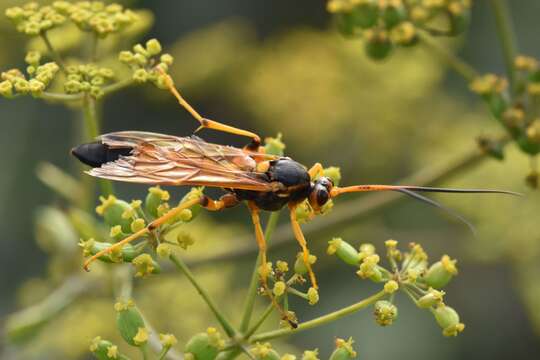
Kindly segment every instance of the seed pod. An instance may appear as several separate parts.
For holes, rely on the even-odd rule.
[[[430,307],[443,304],[443,297],[445,293],[444,291],[438,291],[432,288],[430,288],[427,294],[421,297],[417,302],[417,306],[421,308],[430,308]]]
[[[96,208],[96,212],[104,217],[105,222],[110,226],[121,225],[123,233],[131,233],[131,223],[133,219],[123,217],[124,212],[130,209],[130,205],[126,202],[118,199],[110,194],[108,198],[100,197],[102,204]]]
[[[363,0],[357,5],[349,11],[336,14],[338,28],[343,35],[353,35],[356,27],[363,29],[371,28],[376,25],[379,14],[379,8],[376,0]]]
[[[159,264],[147,253],[139,254],[134,260],[133,258],[132,263],[136,269],[135,276],[138,277],[145,277],[151,274],[157,274],[161,272],[161,268]]]
[[[118,251],[108,255],[104,255],[98,258],[100,260],[108,263],[117,262],[130,262],[143,252],[144,246],[143,242],[141,245],[137,245],[127,244],[123,245]],[[90,240],[80,242],[79,246],[83,248],[83,254],[85,257],[97,254],[98,252],[108,248],[114,244],[106,242],[98,242],[91,238]]]
[[[436,320],[439,325],[443,330],[443,336],[456,336],[458,333],[463,331],[465,326],[464,324],[460,322],[459,314],[452,308],[448,306],[442,305],[438,307],[433,311]]]
[[[379,325],[383,326],[387,326],[392,324],[396,320],[398,315],[398,311],[397,307],[390,302],[385,300],[380,300],[375,303],[374,308],[375,308],[374,312],[375,320]]]
[[[157,218],[158,216],[158,207],[164,202],[168,201],[170,197],[169,193],[167,191],[163,190],[158,186],[148,188],[148,194],[145,200],[145,209],[147,213],[149,213],[152,217]]]
[[[343,339],[337,338],[335,342],[336,348],[331,355],[329,360],[351,360],[357,356],[357,352],[353,349],[352,345],[354,342],[352,338],[350,338],[346,341]]]
[[[365,50],[367,55],[373,60],[379,61],[384,59],[388,57],[393,48],[393,46],[386,34],[382,32],[372,37],[366,41],[365,46]]]
[[[397,4],[387,4],[382,11],[381,16],[384,22],[386,28],[390,29],[397,25],[403,21],[407,18],[407,10],[401,2]]]
[[[359,255],[357,251],[353,246],[339,238],[333,238],[329,243],[329,245],[327,249],[327,253],[331,255],[335,253],[339,258],[347,264],[355,266],[359,265],[360,259]]]
[[[186,355],[189,354],[194,357],[194,360],[211,360],[215,359],[219,351],[223,347],[224,343],[215,328],[208,328],[206,333],[201,333],[197,334],[190,339],[186,345],[185,350]]]
[[[124,340],[129,344],[133,346],[141,346],[145,341],[142,341],[140,329],[145,329],[145,324],[141,315],[131,300],[130,300],[124,303],[120,302],[116,303],[114,307],[117,312],[117,327]]]
[[[98,336],[91,341],[90,350],[98,360],[129,360],[128,358],[119,352],[117,346],[109,341],[101,339],[102,338]]]
[[[458,272],[456,266],[455,267],[456,260],[451,260],[448,255],[444,255],[441,260],[431,265],[423,279],[427,285],[432,287],[436,289],[440,289],[447,285],[450,281]]]
[[[280,355],[271,347],[270,343],[267,343],[261,344],[257,342],[255,346],[250,349],[253,354],[257,360],[280,360]]]
[[[200,198],[204,195],[203,190],[204,192],[204,187],[193,187],[182,199],[180,203],[190,200]],[[197,204],[189,208],[191,212],[191,217],[189,218],[189,222],[193,220],[198,216],[202,209],[201,205]]]

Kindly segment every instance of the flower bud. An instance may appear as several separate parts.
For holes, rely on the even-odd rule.
[[[90,350],[98,360],[128,360],[128,358],[122,354],[119,353],[117,346],[113,344],[109,341],[101,339],[102,338],[98,336],[92,340],[91,344],[89,348]]]
[[[172,252],[171,246],[169,244],[165,243],[161,243],[157,246],[156,250],[157,254],[162,258],[169,258]]]
[[[329,360],[351,360],[357,356],[357,354],[352,345],[354,342],[352,338],[350,338],[346,341],[343,339],[337,338],[335,342],[336,348],[331,355]]]
[[[381,16],[386,28],[390,29],[397,25],[403,21],[407,18],[407,10],[401,2],[402,1],[398,1],[394,3],[386,4],[382,10]]]
[[[289,267],[287,262],[279,260],[276,262],[276,266],[277,270],[283,274],[287,273],[289,271]]]
[[[121,225],[123,233],[131,233],[131,225],[132,219],[127,219],[122,216],[123,213],[130,208],[129,204],[125,201],[116,199],[117,198],[110,194],[108,198],[100,197],[101,204],[96,208],[96,212],[104,217],[105,222],[110,226]]]
[[[375,320],[379,325],[383,326],[387,326],[392,324],[396,320],[398,315],[398,311],[397,307],[390,302],[385,300],[380,300],[375,303],[374,308],[375,308],[374,312]]]
[[[220,335],[215,328],[208,328],[206,333],[201,333],[197,334],[190,339],[186,345],[185,350],[185,354],[191,354],[195,360],[211,360],[215,359],[218,353],[224,346],[224,341],[222,340]]]
[[[172,334],[159,334],[160,343],[161,343],[163,347],[168,348],[169,348],[177,344],[178,341],[177,341],[176,337]]]
[[[126,302],[118,302],[113,306],[117,312],[117,328],[124,340],[129,344],[133,346],[139,346],[145,343],[148,337],[148,335],[143,318],[131,299]]]
[[[315,349],[311,351],[309,350],[304,351],[304,352],[302,356],[302,360],[319,360],[318,355],[318,349]]]
[[[282,141],[282,134],[280,133],[279,132],[275,138],[269,137],[265,138],[265,147],[264,145],[265,153],[267,154],[279,156],[283,156],[284,154],[284,150],[286,146]]]
[[[303,256],[303,252],[302,254],[301,252],[297,254],[296,260],[294,266],[294,270],[296,274],[301,275],[305,275],[308,271],[308,270],[304,261]],[[312,265],[317,261],[317,257],[314,255],[310,254],[308,258],[308,261],[310,265]]]
[[[457,334],[463,331],[465,326],[463,323],[460,323],[459,315],[454,309],[448,306],[442,305],[436,308],[433,312],[436,320],[439,325],[443,330],[443,336],[457,336]]]
[[[13,86],[11,82],[7,80],[0,82],[0,95],[5,97],[10,98],[13,96]]]
[[[135,82],[140,83],[144,83],[148,80],[149,76],[148,72],[144,69],[138,69],[134,71],[132,77]]]
[[[160,62],[165,64],[169,66],[170,66],[173,64],[174,60],[173,56],[167,53],[166,53],[160,56]]]
[[[25,62],[30,65],[37,66],[39,65],[41,58],[41,53],[38,51],[30,51],[26,54],[25,58]]]
[[[192,187],[190,191],[184,196],[180,202],[181,203],[191,200],[195,199],[199,199],[204,196],[204,187]],[[201,205],[197,204],[189,208],[191,212],[191,217],[189,221],[191,221],[197,217],[200,213],[202,209]]]
[[[154,56],[160,54],[162,50],[162,48],[160,42],[156,39],[151,39],[146,42],[146,50],[150,56]]]
[[[168,191],[163,190],[158,186],[148,188],[148,194],[145,200],[145,208],[146,212],[150,214],[152,217],[157,218],[158,216],[157,210],[158,206],[170,199],[170,195]]]
[[[361,260],[368,256],[375,254],[376,249],[375,248],[373,244],[367,243],[361,243],[359,247],[359,256],[360,260]]]
[[[126,64],[131,64],[134,60],[134,54],[130,51],[121,51],[119,54],[119,61]]]
[[[434,306],[438,306],[443,304],[443,298],[445,294],[445,292],[443,291],[439,291],[432,288],[430,288],[427,294],[418,299],[417,303],[416,303],[418,307],[423,308],[429,308]]]
[[[286,286],[285,282],[281,281],[277,281],[274,285],[273,290],[273,294],[277,297],[278,297],[284,294],[286,290],[287,286]]]
[[[156,274],[160,273],[161,269],[159,265],[149,254],[144,253],[137,256],[131,261],[134,266],[136,271],[135,273],[135,277],[145,277],[151,274]]]
[[[308,299],[308,301],[310,305],[315,305],[319,300],[319,295],[317,289],[313,288],[315,287],[310,287],[307,293]]]
[[[260,360],[280,360],[280,357],[278,353],[271,347],[270,343],[266,343],[262,344],[258,342],[250,349],[252,353],[255,357],[255,359]]]
[[[431,265],[427,272],[423,278],[426,284],[436,289],[440,289],[447,285],[450,281],[458,272],[457,268],[455,264],[457,260],[451,260],[448,255],[444,255],[441,260]]]
[[[327,249],[327,253],[331,255],[335,254],[343,261],[347,264],[355,266],[359,264],[360,260],[359,255],[355,248],[351,245],[340,238],[335,238],[329,241],[329,245]]]
[[[366,34],[365,50],[367,55],[373,60],[378,61],[382,60],[388,57],[392,51],[393,47],[392,43],[391,43],[387,32],[383,30],[378,30],[370,29],[365,32]]]
[[[342,9],[345,10],[336,15],[338,27],[343,35],[350,35],[354,34],[354,29],[357,27],[362,29],[366,29],[375,26],[378,20],[379,12],[379,8],[376,0],[360,0],[356,6],[350,9]],[[331,7],[329,10],[332,11]]]
[[[141,245],[124,244],[121,248],[116,249],[113,253],[99,257],[99,260],[110,263],[113,262],[130,262],[134,259],[139,255],[140,255],[144,248],[144,243],[141,243]],[[112,246],[112,243],[95,241],[92,237],[88,241],[80,241],[79,246],[83,248],[83,256],[87,257],[94,255],[103,250]]]
[[[394,280],[390,280],[386,282],[384,286],[384,291],[388,294],[392,294],[396,292],[399,288],[399,284]]]

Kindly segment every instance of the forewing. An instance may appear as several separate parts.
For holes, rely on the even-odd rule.
[[[255,173],[256,161],[242,150],[237,148],[208,143],[197,137],[178,137],[153,133],[141,132],[117,132],[104,135],[100,137],[101,141],[109,147],[129,147],[133,149],[129,156],[122,156],[116,161],[107,163],[98,168],[90,169],[89,174],[98,177],[113,180],[149,184],[202,186],[219,187],[261,191],[271,191],[272,187],[260,174]]]

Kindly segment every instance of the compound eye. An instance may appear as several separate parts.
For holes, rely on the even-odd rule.
[[[316,197],[317,203],[319,206],[323,206],[329,199],[329,195],[328,190],[324,187],[321,186],[321,188],[316,190]]]

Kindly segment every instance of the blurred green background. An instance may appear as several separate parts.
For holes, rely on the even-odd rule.
[[[475,136],[497,133],[501,130],[463,80],[447,69],[437,57],[419,47],[399,50],[388,62],[374,63],[365,57],[360,40],[345,40],[335,32],[323,1],[293,1],[207,0],[187,1],[124,1],[126,5],[151,10],[156,20],[144,40],[156,36],[176,60],[171,73],[189,101],[205,116],[270,137],[282,132],[287,155],[309,166],[315,162],[342,167],[343,184],[392,183],[418,172],[444,166],[475,148]],[[316,269],[320,282],[320,305],[314,308],[298,303],[295,309],[302,320],[356,301],[373,291],[372,285],[358,281],[350,270],[323,252],[330,237],[339,236],[352,243],[371,242],[380,247],[387,238],[422,243],[434,259],[446,252],[459,259],[460,276],[449,286],[447,300],[457,310],[468,327],[458,338],[443,338],[433,318],[400,298],[400,318],[391,328],[378,328],[368,310],[324,327],[291,337],[281,349],[319,348],[324,358],[331,351],[334,337],[354,337],[360,359],[385,359],[394,356],[404,359],[532,359],[540,355],[540,267],[539,192],[527,189],[523,179],[528,170],[528,159],[511,146],[503,163],[487,158],[437,185],[457,187],[491,187],[524,192],[524,199],[477,195],[442,195],[435,198],[465,215],[479,229],[476,238],[462,225],[438,210],[407,199],[362,216],[346,218],[333,226],[307,231],[308,242],[320,259]],[[58,264],[36,241],[35,216],[40,207],[60,203],[59,198],[36,178],[36,166],[45,160],[76,175],[81,171],[68,150],[78,143],[79,122],[74,111],[27,97],[9,101],[0,98],[0,151],[2,155],[0,183],[0,315],[4,320],[8,314],[41,300],[65,280]],[[45,326],[35,337],[20,346],[1,344],[4,359],[88,359],[88,341],[97,335],[115,339],[112,295],[101,289],[89,292]],[[147,85],[123,91],[107,99],[103,112],[103,131],[146,130],[183,136],[191,133],[197,125],[170,95]],[[135,282],[134,297],[154,326],[175,333],[182,344],[189,336],[213,323],[206,309],[187,282],[174,273]],[[240,207],[223,213],[206,215],[197,220],[193,230],[197,243],[185,256],[209,256],[254,246],[247,210]],[[470,31],[457,42],[445,43],[481,72],[503,73],[504,68],[492,14],[486,1],[474,1]],[[238,314],[237,303],[243,299],[255,252],[227,261],[199,264],[195,270],[215,295],[223,297],[223,307]],[[540,57],[538,41],[540,2],[532,0],[510,2],[522,54]],[[3,17],[0,21],[0,69],[23,66],[24,40]],[[297,249],[284,215],[276,240],[289,240],[270,250],[270,257],[292,260]],[[245,139],[205,130],[200,135],[208,141],[241,146]],[[115,187],[125,200],[145,197],[146,187],[119,183]],[[336,209],[345,203],[352,207],[363,194],[336,201]],[[178,199],[187,189],[168,189]],[[21,2],[1,0],[1,9]],[[327,214],[325,221],[341,212]]]

